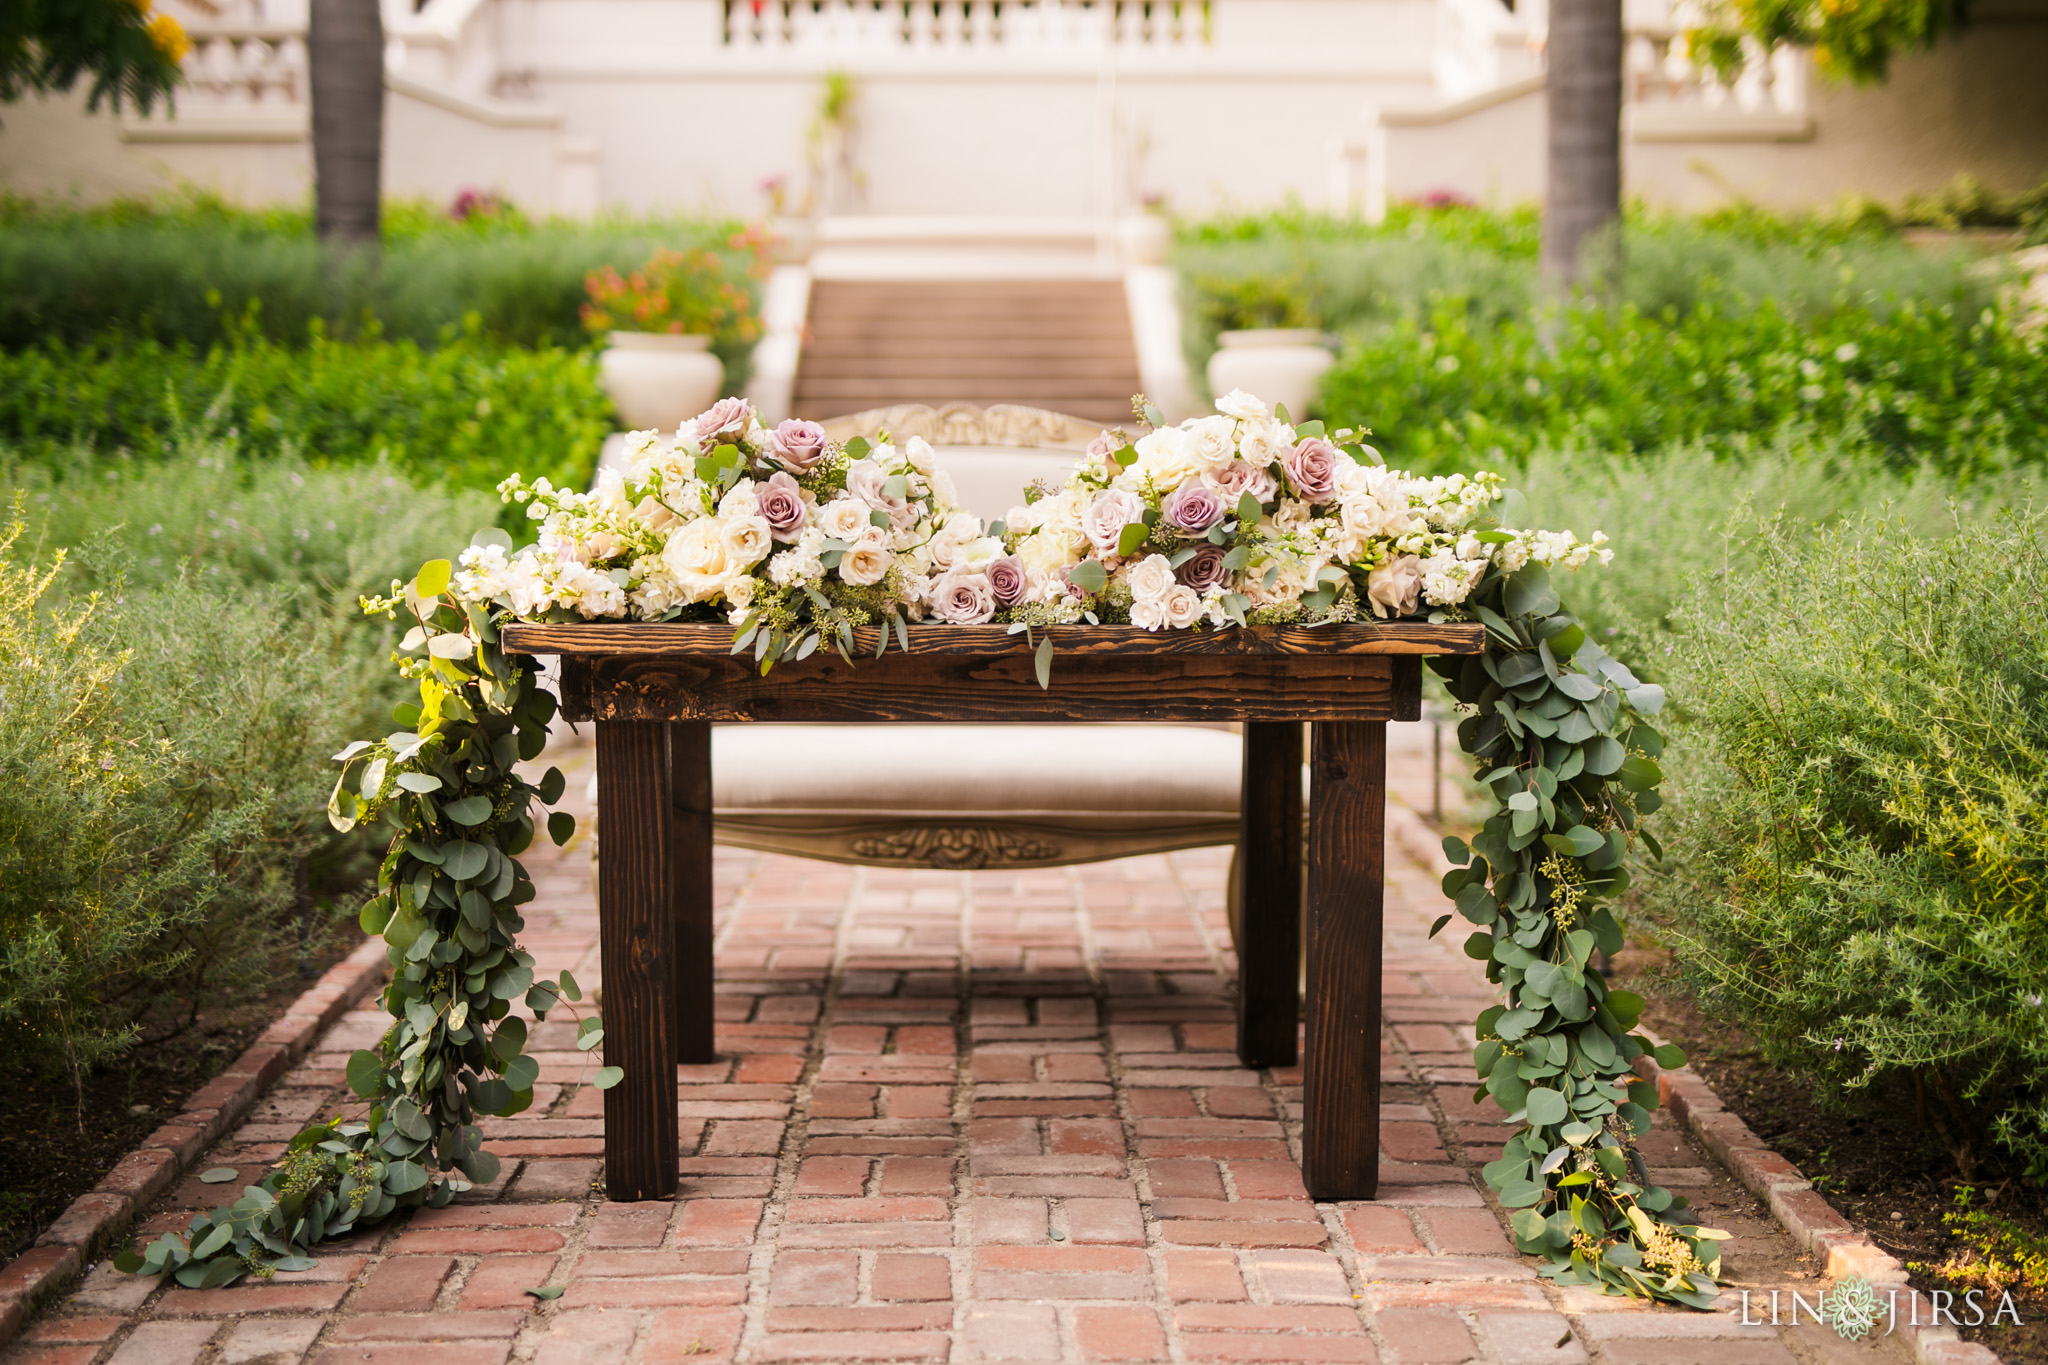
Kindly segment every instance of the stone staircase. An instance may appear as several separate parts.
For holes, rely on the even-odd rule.
[[[953,401],[1030,404],[1106,423],[1129,419],[1131,396],[1142,388],[1124,284],[1120,279],[944,280],[899,281],[818,279],[811,286],[804,343],[795,381],[792,411],[815,420],[904,403],[940,404]]]

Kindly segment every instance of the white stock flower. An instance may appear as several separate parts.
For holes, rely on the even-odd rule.
[[[1216,401],[1217,412],[1227,417],[1243,420],[1263,419],[1272,416],[1271,410],[1265,402],[1239,389],[1233,389]]]

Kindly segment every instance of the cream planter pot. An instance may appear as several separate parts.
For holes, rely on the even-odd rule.
[[[711,353],[709,336],[616,331],[609,333],[609,346],[600,356],[600,381],[627,430],[656,429],[666,432],[707,410],[719,397],[724,378],[723,364]]]
[[[1117,225],[1117,234],[1124,264],[1139,266],[1154,266],[1163,264],[1167,259],[1172,242],[1172,229],[1167,220],[1153,213],[1121,218]]]
[[[1287,407],[1290,418],[1302,421],[1317,398],[1319,378],[1335,363],[1335,356],[1323,343],[1323,334],[1313,329],[1258,329],[1224,332],[1219,336],[1220,349],[1208,360],[1206,375],[1212,394],[1219,397],[1235,389]]]

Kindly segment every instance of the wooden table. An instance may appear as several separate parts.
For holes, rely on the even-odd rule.
[[[605,1096],[606,1189],[613,1200],[672,1199],[679,1183],[677,1065],[713,1061],[711,722],[1244,721],[1241,818],[1238,1053],[1247,1067],[1290,1066],[1297,1058],[1302,722],[1312,722],[1307,847],[1308,950],[1303,1170],[1315,1200],[1368,1199],[1376,1194],[1380,1063],[1385,721],[1419,718],[1420,655],[1479,653],[1484,639],[1480,625],[1413,623],[1158,633],[1120,626],[1058,629],[1050,690],[1039,688],[1026,640],[999,627],[913,626],[908,650],[875,658],[872,632],[859,639],[853,667],[824,651],[801,663],[780,663],[764,678],[722,625],[596,623],[505,627],[508,651],[561,657],[563,711],[567,719],[595,721],[602,836],[598,881],[606,1060],[626,1074]]]

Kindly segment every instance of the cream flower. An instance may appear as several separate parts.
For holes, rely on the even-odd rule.
[[[1168,624],[1164,597],[1133,600],[1130,610],[1130,624],[1143,629],[1156,631],[1164,628]]]
[[[840,560],[839,569],[840,577],[849,584],[864,586],[880,582],[887,574],[894,558],[879,528],[869,527]]]
[[[1227,415],[1198,419],[1187,426],[1188,449],[1197,466],[1197,472],[1219,469],[1236,458],[1235,422]],[[1261,463],[1258,459],[1250,459],[1255,465]]]
[[[1218,412],[1227,417],[1243,420],[1263,419],[1272,416],[1271,409],[1261,400],[1241,390],[1234,389],[1217,400],[1216,407]]]
[[[1201,596],[1188,586],[1176,583],[1166,591],[1161,600],[1168,626],[1182,630],[1192,625],[1204,615],[1204,604]]]
[[[855,496],[839,496],[819,510],[815,524],[827,537],[849,542],[857,540],[870,526],[870,508]]]
[[[757,515],[723,518],[722,534],[733,565],[737,568],[745,568],[757,563],[767,556],[773,548],[771,528],[765,519]]]
[[[1149,601],[1162,598],[1177,584],[1169,561],[1164,555],[1154,554],[1131,565],[1125,572],[1125,579],[1133,594],[1134,601]]]
[[[721,593],[724,580],[734,567],[723,533],[724,526],[717,518],[705,517],[689,522],[670,535],[662,554],[662,560],[675,582],[682,601],[693,603],[713,600]]]

